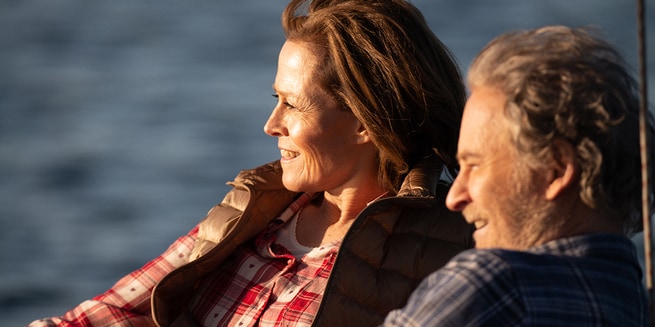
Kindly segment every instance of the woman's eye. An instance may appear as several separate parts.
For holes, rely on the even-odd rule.
[[[290,109],[294,109],[296,107],[294,106],[288,102],[284,101],[286,102],[282,102],[282,104],[286,107]],[[279,101],[279,95],[274,93],[275,94],[272,94],[273,97]]]

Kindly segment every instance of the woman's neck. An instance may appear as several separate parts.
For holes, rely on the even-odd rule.
[[[337,195],[325,191],[322,196],[318,196],[303,209],[298,218],[299,219],[296,234],[298,241],[305,246],[318,246],[339,241],[343,238],[354,220],[358,215],[369,203],[377,198],[385,192],[382,188],[365,191],[344,191]]]

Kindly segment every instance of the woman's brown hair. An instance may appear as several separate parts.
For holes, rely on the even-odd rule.
[[[283,13],[282,24],[288,40],[305,43],[314,49],[324,62],[318,83],[329,91],[345,109],[350,110],[366,128],[379,151],[380,177],[387,189],[397,191],[405,174],[422,158],[436,153],[454,176],[457,166],[455,158],[460,123],[466,95],[460,72],[453,56],[429,28],[423,16],[417,8],[405,0],[292,0]]]

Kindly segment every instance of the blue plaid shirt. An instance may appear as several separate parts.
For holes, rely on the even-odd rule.
[[[413,293],[405,307],[391,312],[386,318],[384,326],[604,326],[648,326],[648,301],[634,244],[626,237],[607,234],[592,234],[555,240],[523,252],[497,249],[465,251],[456,256],[442,269],[429,275]]]

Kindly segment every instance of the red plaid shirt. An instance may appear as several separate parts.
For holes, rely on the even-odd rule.
[[[281,224],[269,228],[254,241],[239,247],[231,257],[214,272],[205,278],[188,306],[198,322],[205,326],[250,326],[254,325],[269,326],[292,325],[297,326],[310,325],[316,315],[339,245],[317,248],[298,260],[283,246],[276,243],[275,231]],[[165,252],[138,270],[124,277],[106,292],[80,304],[63,316],[34,321],[29,327],[44,326],[148,326],[153,324],[150,311],[150,296],[155,284],[174,269],[187,263],[198,233],[197,226],[186,235],[180,238]],[[288,207],[278,218],[286,222],[311,199],[311,194],[305,194]]]

